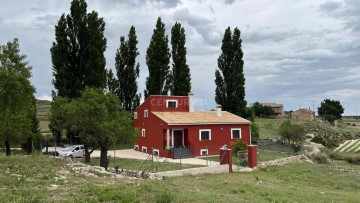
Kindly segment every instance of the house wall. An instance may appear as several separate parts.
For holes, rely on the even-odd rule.
[[[231,148],[231,142],[235,142],[240,139],[231,139],[231,128],[241,128],[241,138],[246,144],[250,144],[250,124],[231,124],[221,125],[210,125],[188,126],[176,126],[182,128],[188,128],[188,139],[189,143],[185,143],[186,146],[190,148],[194,156],[201,156],[200,152],[203,148],[208,150],[208,155],[215,155],[219,154],[220,148],[226,144],[228,148]],[[199,140],[200,133],[199,131],[205,129],[211,129],[211,140]],[[188,144],[191,143],[191,146]]]
[[[314,112],[311,111],[306,109],[301,109],[299,110],[298,110],[292,113],[291,118],[292,116],[292,119],[300,120],[305,121],[313,121],[314,119]]]

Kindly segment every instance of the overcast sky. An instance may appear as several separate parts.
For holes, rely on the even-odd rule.
[[[215,72],[224,31],[229,25],[233,30],[236,26],[241,30],[245,65],[244,70],[246,81],[246,99],[248,103],[258,102],[270,102],[283,103],[286,110],[296,110],[300,108],[317,108],[323,100],[327,98],[340,101],[345,109],[345,115],[360,115],[360,0],[212,0],[170,0],[143,0],[126,1],[116,0],[87,0],[88,12],[96,10],[106,23],[107,50],[105,54],[108,68],[114,69],[114,61],[116,50],[119,46],[120,35],[127,35],[131,25],[135,26],[138,38],[140,54],[137,59],[140,63],[139,91],[143,92],[148,71],[145,61],[145,54],[158,17],[160,16],[165,24],[170,39],[170,30],[176,21],[180,22],[186,31],[187,60],[191,70],[192,84],[192,91],[197,98],[196,109],[201,110],[214,108]],[[36,97],[42,99],[49,99],[53,88],[52,81],[52,64],[49,50],[54,40],[54,28],[62,13],[69,14],[71,0],[0,0],[0,45],[14,38],[19,38],[21,52],[27,55],[27,59],[33,68],[31,81],[37,89]]]

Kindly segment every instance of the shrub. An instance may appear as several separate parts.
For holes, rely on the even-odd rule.
[[[239,151],[242,151],[247,150],[247,144],[245,143],[241,140],[239,141],[233,142],[232,145],[233,156],[236,156]]]
[[[303,126],[296,124],[291,124],[291,122],[290,120],[286,120],[280,125],[279,130],[279,134],[283,142],[288,142],[288,144],[292,146],[293,151],[296,152],[300,151],[303,143],[305,139],[305,131]]]
[[[355,164],[360,165],[360,155],[352,155],[354,156],[350,156],[346,157],[346,161],[352,164]]]
[[[313,162],[320,164],[328,164],[330,163],[328,158],[325,154],[319,153],[321,154],[317,154],[309,157]]]
[[[253,122],[252,121],[251,128],[251,140],[253,144],[257,144],[259,137],[259,125],[257,123]]]
[[[329,153],[329,158],[330,158],[334,160],[344,160],[345,156],[340,153],[334,151]]]

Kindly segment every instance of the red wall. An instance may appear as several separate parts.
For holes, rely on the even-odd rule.
[[[212,125],[190,126],[169,126],[175,128],[181,128],[188,129],[188,141],[192,144],[193,148],[193,152],[194,156],[200,156],[200,149],[208,149],[208,154],[211,155],[219,154],[219,148],[226,144],[231,149],[231,142],[235,142],[239,139],[231,139],[231,128],[241,128],[241,133],[242,137],[241,138],[246,144],[250,144],[250,124],[219,124],[217,125]],[[206,140],[199,141],[199,129],[211,129],[211,140]],[[184,144],[188,147],[188,143]]]

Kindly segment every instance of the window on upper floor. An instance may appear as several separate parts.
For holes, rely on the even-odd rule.
[[[240,139],[241,137],[241,129],[239,128],[232,128],[231,131],[231,139]]]
[[[209,129],[202,129],[204,130],[199,130],[199,140],[202,141],[207,140],[211,140],[211,130]]]
[[[177,108],[178,106],[178,101],[176,100],[166,100],[166,107],[169,108]]]
[[[137,112],[134,112],[134,119],[137,119],[138,117],[138,116]]]
[[[144,118],[147,118],[148,116],[148,110],[144,110]]]

